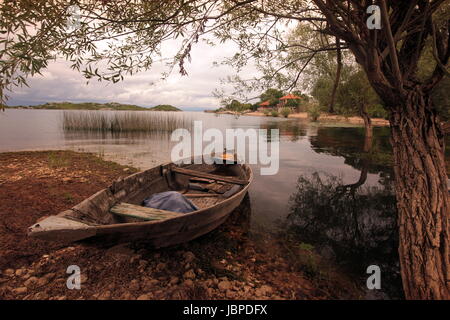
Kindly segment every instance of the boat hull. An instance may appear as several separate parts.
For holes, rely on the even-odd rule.
[[[116,181],[109,187],[98,192],[74,207],[55,216],[49,217],[37,223],[29,228],[29,236],[50,241],[71,242],[89,238],[98,238],[103,240],[120,242],[125,241],[144,240],[156,248],[169,246],[187,242],[203,235],[215,229],[227,220],[231,213],[240,205],[248,191],[253,175],[249,166],[241,165],[242,171],[248,182],[241,190],[230,197],[212,206],[176,217],[157,221],[129,222],[124,223],[109,213],[110,208],[119,202],[125,202],[139,204],[146,195],[164,191],[170,188],[164,173],[173,164],[166,164],[130,176],[124,179]],[[84,220],[80,222],[81,215]],[[88,223],[93,221],[101,223]]]
[[[150,245],[156,248],[174,245],[187,242],[210,232],[220,226],[240,204],[248,191],[239,194],[233,199],[224,204],[223,202],[216,206],[204,210],[198,213],[194,213],[174,219],[170,219],[157,223],[152,222],[136,223],[129,223],[120,225],[102,226],[97,228],[96,236],[106,240],[117,241],[129,241],[145,239]]]

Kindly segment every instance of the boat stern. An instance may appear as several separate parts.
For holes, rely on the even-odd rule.
[[[50,216],[36,223],[28,228],[28,236],[44,240],[64,242],[71,242],[81,240],[96,235],[96,228],[80,222],[68,219],[62,216],[56,215],[58,216]]]

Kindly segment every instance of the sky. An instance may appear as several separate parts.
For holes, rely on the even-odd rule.
[[[18,105],[34,105],[49,102],[98,102],[102,103],[115,102],[150,107],[160,104],[170,104],[187,111],[194,111],[220,108],[219,100],[213,96],[213,90],[222,88],[228,90],[219,81],[224,78],[235,73],[229,66],[212,66],[215,61],[219,62],[235,53],[236,49],[232,44],[224,44],[213,47],[200,41],[192,50],[192,62],[185,65],[189,76],[181,76],[176,67],[166,80],[161,80],[161,73],[166,70],[162,64],[155,64],[152,70],[125,77],[124,81],[115,84],[91,80],[87,85],[87,80],[78,72],[70,69],[69,63],[62,59],[49,63],[48,68],[42,72],[42,76],[37,76],[28,79],[29,87],[15,88],[13,92],[9,94],[10,98],[6,104],[13,106]],[[168,55],[176,50],[176,43],[171,43],[162,52]],[[255,72],[251,65],[246,72]]]

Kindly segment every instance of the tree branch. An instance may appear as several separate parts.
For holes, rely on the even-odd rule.
[[[398,59],[397,51],[392,33],[387,9],[386,0],[380,0],[381,15],[383,23],[383,28],[388,42],[390,59],[392,64],[393,70],[393,74],[395,81],[395,85],[400,92],[403,91],[403,78],[400,69]]]

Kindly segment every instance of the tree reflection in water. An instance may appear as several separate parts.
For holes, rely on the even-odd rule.
[[[391,298],[397,298],[402,297],[397,250],[398,244],[398,238],[396,222],[396,205],[391,183],[384,181],[383,187],[360,187],[361,180],[351,185],[344,185],[340,177],[317,172],[309,176],[299,176],[296,192],[290,198],[290,213],[287,219],[288,227],[288,232],[300,241],[313,244],[322,255],[335,260],[346,269],[356,276],[361,279],[361,286],[365,285],[366,273],[366,268],[372,264],[378,265],[382,271],[382,291]]]
[[[371,137],[364,139],[364,145],[362,149],[349,150],[349,146],[337,146],[331,143],[325,144],[319,143],[323,136],[320,131],[313,144],[318,150],[333,154],[338,153],[345,156],[346,160],[352,162],[352,166],[360,170],[360,178],[352,184],[344,184],[341,177],[326,173],[316,172],[309,176],[299,176],[295,192],[291,195],[287,225],[289,235],[295,237],[298,241],[310,243],[324,256],[334,260],[356,277],[358,283],[364,288],[368,276],[365,271],[369,265],[375,264],[381,268],[382,275],[382,289],[374,295],[368,295],[378,298],[403,298],[397,250],[398,246],[397,216],[396,204],[392,180],[389,171],[373,162],[373,155],[381,154],[378,145],[373,146]],[[369,171],[378,172],[380,177],[378,186],[364,186]],[[362,150],[363,154],[357,154],[358,150]],[[327,144],[327,149],[320,148]]]

